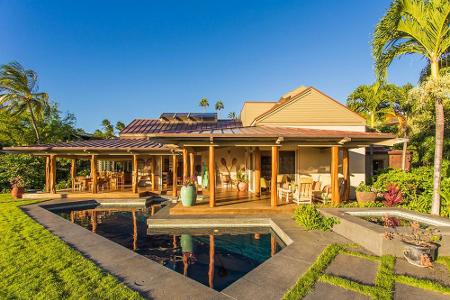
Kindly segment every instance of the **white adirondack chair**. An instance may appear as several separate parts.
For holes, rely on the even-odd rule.
[[[313,185],[313,179],[308,177],[303,177],[299,179],[299,182],[297,188],[293,195],[293,202],[297,203],[298,204],[312,204],[313,193],[312,189]]]

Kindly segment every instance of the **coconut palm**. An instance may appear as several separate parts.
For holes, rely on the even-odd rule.
[[[17,115],[28,111],[35,134],[37,143],[40,143],[41,139],[37,124],[36,115],[39,115],[48,105],[48,97],[47,93],[37,92],[38,88],[38,74],[32,70],[27,70],[17,62],[14,62],[0,66],[0,108],[5,109],[13,115]]]
[[[388,67],[394,59],[409,54],[417,54],[425,58],[430,65],[431,77],[435,80],[440,77],[440,69],[443,59],[449,51],[450,43],[450,30],[449,26],[450,16],[450,2],[446,0],[394,0],[386,13],[375,28],[372,44],[377,77],[381,80],[385,80]],[[434,182],[433,191],[432,214],[440,214],[440,186],[444,133],[444,110],[443,99],[435,98],[434,103],[436,118],[436,130],[434,168]]]
[[[396,87],[393,85],[382,85],[378,82],[371,85],[362,85],[356,88],[347,98],[347,104],[350,109],[360,114],[366,118],[368,127],[375,128],[380,126],[383,122],[384,117],[383,112],[384,109],[388,108],[394,99],[394,92]]]
[[[236,113],[234,112],[229,112],[227,116],[228,116],[229,119],[233,119],[234,120],[238,118]]]
[[[224,105],[222,101],[218,100],[215,104],[215,110],[218,111],[222,110],[224,109]]]
[[[209,108],[209,102],[207,98],[203,97],[203,99],[202,97],[199,103],[199,106],[206,110],[208,106]]]

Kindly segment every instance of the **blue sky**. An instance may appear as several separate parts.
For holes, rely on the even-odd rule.
[[[107,118],[114,122],[119,120],[127,123],[136,117],[149,118],[158,117],[161,112],[177,112],[200,111],[198,104],[200,98],[207,97],[211,104],[220,99],[226,104],[222,116],[231,111],[239,112],[244,100],[276,100],[284,93],[301,85],[312,85],[343,103],[355,86],[374,81],[370,44],[373,28],[388,7],[390,0],[363,1],[359,0],[273,1],[258,0],[160,1],[28,1],[0,0],[0,64],[16,60],[39,73],[41,90],[48,92],[52,100],[58,102],[62,111],[75,113],[78,121],[76,125],[91,131],[99,127],[102,119]],[[409,82],[416,83],[423,61],[416,57],[407,57],[393,64],[389,74],[390,81],[399,84]]]

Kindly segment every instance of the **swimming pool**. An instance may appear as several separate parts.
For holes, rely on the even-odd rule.
[[[146,206],[123,207],[105,206],[92,204],[87,206],[79,207],[50,208],[49,210],[70,221],[96,233],[190,278],[219,291],[225,288],[268,259],[282,249],[285,245],[269,227],[235,228],[207,228],[199,229],[181,228],[149,229],[146,223],[148,216]]]

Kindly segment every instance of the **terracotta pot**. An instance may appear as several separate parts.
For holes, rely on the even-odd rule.
[[[356,198],[358,203],[362,203],[375,202],[377,194],[378,193],[372,192],[358,192],[357,190],[356,194]]]
[[[404,253],[403,251],[404,256],[409,263],[416,266],[423,267],[428,267],[423,265],[422,266],[421,259],[422,255],[426,255],[430,258],[431,262],[435,261],[437,257],[437,250],[439,246],[440,245],[434,244],[429,245],[431,246],[421,246],[413,244],[407,242],[403,242],[404,248]]]
[[[244,182],[239,182],[237,186],[238,190],[243,192],[246,191],[247,191],[248,187],[248,183]]]
[[[11,194],[14,199],[22,198],[24,192],[24,188],[22,187],[20,187],[14,186],[11,191]]]

